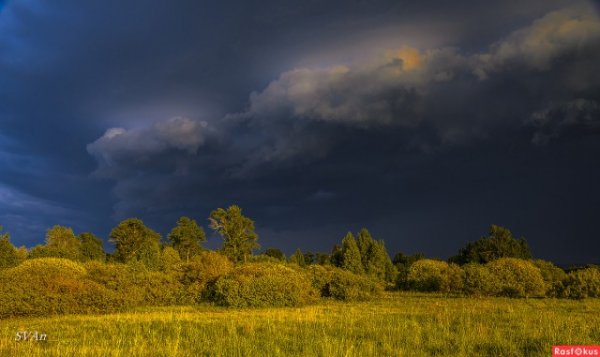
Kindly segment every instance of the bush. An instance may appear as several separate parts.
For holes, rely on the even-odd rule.
[[[184,295],[188,303],[193,303],[198,302],[202,299],[202,294],[208,283],[213,282],[218,278],[227,274],[233,269],[233,263],[225,256],[216,252],[207,251],[203,251],[192,258],[190,262],[179,264],[175,269],[175,274],[179,280],[184,286]]]
[[[553,297],[558,297],[563,289],[563,281],[568,277],[565,271],[559,267],[556,266],[550,262],[542,260],[534,260],[533,262],[540,271],[545,282],[547,287],[546,296]]]
[[[16,267],[5,270],[0,273],[0,317],[10,316],[43,315],[66,313],[92,313],[118,311],[122,306],[122,302],[117,295],[101,285],[89,279],[86,269],[80,264],[70,260],[61,258],[40,258],[26,261]]]
[[[336,269],[331,272],[330,279],[321,290],[323,297],[331,297],[338,300],[350,301],[363,300],[368,300],[381,294],[383,287],[377,282],[363,275],[358,275],[342,269]]]
[[[486,264],[492,274],[494,281],[496,295],[514,297],[543,296],[547,289],[547,286],[539,269],[530,261],[514,258],[501,258]]]
[[[409,288],[420,291],[433,292],[456,293],[462,291],[463,285],[463,272],[457,265],[435,260],[427,259],[423,259],[412,264],[408,271],[407,282]]]
[[[290,267],[280,264],[258,263],[251,263],[240,266],[225,276],[221,277],[214,282],[208,285],[206,296],[212,301],[221,306],[243,307],[266,307],[289,306],[300,306],[313,301],[318,295],[316,291],[312,286],[307,275]]]
[[[170,246],[166,246],[160,253],[159,260],[159,267],[161,271],[166,272],[172,272],[177,269],[177,267],[182,261],[179,254],[177,250]]]
[[[174,304],[181,302],[188,302],[183,298],[184,292],[183,286],[179,281],[176,276],[156,271],[149,270],[143,263],[139,262],[135,264],[106,264],[93,261],[85,264],[88,270],[90,279],[116,294],[122,301],[125,306],[165,305]]]
[[[311,282],[311,286],[319,292],[322,297],[327,295],[328,284],[331,282],[334,272],[338,269],[331,266],[315,265],[310,265],[305,268],[298,267],[297,269],[301,269],[307,275]]]
[[[464,279],[464,285],[463,289],[465,293],[469,295],[482,296],[494,294],[497,289],[494,284],[494,278],[487,266],[474,263],[463,265]]]
[[[561,295],[568,298],[579,299],[590,297],[600,297],[600,269],[595,267],[591,267],[583,269],[577,270],[570,272],[564,282],[564,289]]]

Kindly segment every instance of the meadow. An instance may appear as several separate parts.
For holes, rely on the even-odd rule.
[[[474,356],[549,356],[553,344],[597,344],[600,340],[600,299],[571,300],[565,299],[515,299],[492,297],[449,297],[437,294],[393,292],[369,302],[342,302],[325,299],[317,304],[294,308],[252,308],[238,309],[213,306],[207,303],[193,306],[151,307],[133,309],[129,312],[101,315],[66,315],[43,317],[11,318],[0,320],[0,356]],[[16,341],[17,331],[36,331],[47,335],[47,341]]]

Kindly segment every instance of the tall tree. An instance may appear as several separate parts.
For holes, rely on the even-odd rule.
[[[171,241],[174,249],[178,252],[180,257],[188,263],[192,257],[198,254],[202,251],[201,243],[206,241],[206,236],[203,228],[198,225],[196,221],[184,216],[179,218],[175,227],[171,231],[168,236],[169,241]]]
[[[364,267],[363,267],[359,248],[354,237],[350,231],[342,241],[342,255],[343,259],[342,264],[342,268],[350,271],[357,274],[361,274],[364,273]]]
[[[18,253],[17,248],[10,242],[10,238],[8,233],[2,233],[2,227],[0,224],[0,268],[8,268],[13,267],[19,264],[21,260]]]
[[[332,251],[329,257],[329,262],[334,266],[338,267],[342,267],[343,263],[343,253],[342,248],[339,244],[335,244],[332,248]]]
[[[361,254],[361,259],[364,269],[367,270],[369,251],[372,247],[374,241],[370,233],[366,228],[362,228],[357,235],[357,239],[356,239],[359,250]]]
[[[110,241],[116,245],[115,258],[119,261],[127,263],[138,261],[151,268],[158,268],[160,264],[160,234],[145,226],[141,219],[133,218],[129,218],[119,223],[119,225],[112,230],[110,234]]]
[[[249,218],[244,216],[240,207],[236,205],[232,205],[227,209],[219,208],[211,212],[209,219],[211,228],[221,235],[224,241],[222,249],[223,254],[230,258],[233,261],[237,263],[246,261],[248,257],[252,254],[252,250],[259,248],[259,244],[257,243],[258,237],[254,230],[254,222]]]
[[[377,241],[373,241],[367,253],[366,264],[365,270],[368,274],[381,280],[390,280],[395,276],[394,267],[388,254],[383,241],[381,239]]]
[[[491,225],[489,235],[474,242],[470,242],[463,248],[459,251],[458,255],[450,258],[449,261],[460,264],[475,263],[479,263],[484,264],[500,258],[507,257],[526,259],[531,259],[532,257],[528,244],[524,238],[515,239],[509,229],[495,225]]]
[[[367,274],[381,280],[391,281],[395,279],[397,273],[387,251],[383,240],[374,240],[371,234],[366,228],[362,228],[357,236],[357,245],[361,254],[361,259],[364,270]]]
[[[100,238],[89,232],[86,232],[79,234],[78,238],[81,242],[80,249],[80,256],[81,260],[86,261],[94,260],[105,261],[106,259],[106,253],[103,248],[102,240]]]
[[[60,257],[75,260],[80,260],[80,252],[81,242],[75,235],[71,228],[58,225],[55,225],[47,231],[45,248],[47,256]]]

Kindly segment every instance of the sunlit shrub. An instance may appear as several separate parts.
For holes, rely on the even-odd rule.
[[[182,300],[183,286],[175,275],[169,274],[162,272],[149,270],[146,266],[141,263],[133,264],[106,264],[98,262],[89,262],[85,264],[88,270],[89,278],[117,294],[123,301],[126,306],[165,305],[178,303]]]
[[[179,254],[177,250],[170,246],[166,246],[160,253],[159,261],[160,261],[159,267],[161,271],[166,272],[172,272],[176,270],[178,265],[181,264],[181,259]]]
[[[380,282],[374,280],[364,275],[360,275],[341,269],[334,269],[331,274],[331,278],[322,289],[322,296],[327,297],[331,297],[338,300],[350,301],[365,300],[371,299],[381,294],[383,290],[383,287]]]
[[[408,272],[407,283],[410,288],[418,291],[431,292],[457,293],[463,290],[463,272],[457,265],[435,260],[427,259],[422,259],[411,265]]]
[[[495,293],[497,289],[494,282],[494,278],[487,266],[474,263],[463,265],[464,286],[463,287],[465,294],[469,295],[480,296],[491,295]]]
[[[76,313],[107,312],[119,310],[122,306],[122,302],[117,295],[103,286],[89,279],[85,268],[80,264],[67,259],[57,258],[40,258],[26,261],[16,267],[2,271],[0,275],[0,316],[49,315],[49,314]]]
[[[570,272],[564,282],[564,289],[562,292],[562,296],[575,299],[580,299],[590,297],[600,297],[600,269],[596,267],[588,267],[590,268],[581,269]]]
[[[250,263],[238,267],[228,274],[219,278],[208,286],[207,298],[219,305],[237,307],[296,306],[300,306],[313,301],[318,295],[317,291],[312,287],[309,279],[305,274],[282,264],[258,263]]]
[[[534,260],[533,262],[538,269],[539,269],[546,284],[546,296],[553,297],[558,297],[563,289],[563,283],[567,276],[566,272],[564,270],[550,262],[542,260]]]
[[[516,297],[543,296],[546,291],[547,287],[539,269],[530,261],[514,258],[501,258],[486,264],[493,276],[496,294],[501,296]]]
[[[316,289],[322,296],[326,296],[327,294],[328,285],[331,281],[334,273],[338,268],[330,266],[316,265],[310,265],[304,268],[298,266],[297,269],[303,270],[310,280],[312,287]]]

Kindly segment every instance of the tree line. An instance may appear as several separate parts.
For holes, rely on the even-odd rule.
[[[253,220],[245,216],[240,207],[234,205],[212,211],[209,217],[209,227],[222,237],[222,247],[216,251],[205,250],[206,232],[196,221],[188,217],[181,217],[163,242],[160,235],[136,218],[125,219],[110,231],[109,242],[116,247],[112,253],[105,252],[101,239],[88,231],[77,235],[71,228],[57,225],[47,230],[45,243],[29,249],[12,245],[9,234],[0,230],[0,298],[0,316],[41,313],[34,301],[55,301],[54,311],[107,311],[121,307],[158,304],[183,304],[207,301],[227,306],[295,306],[322,298],[349,300],[374,298],[384,290],[411,290],[459,295],[501,296],[518,297],[538,296],[579,298],[600,297],[600,268],[592,266],[566,271],[549,262],[534,259],[525,238],[514,238],[509,228],[492,225],[488,234],[468,243],[446,261],[428,258],[421,254],[406,255],[398,251],[391,259],[383,240],[375,240],[365,227],[355,234],[349,231],[329,252],[302,252],[299,248],[288,258],[279,248],[269,247],[259,254],[253,253],[260,248]]]

